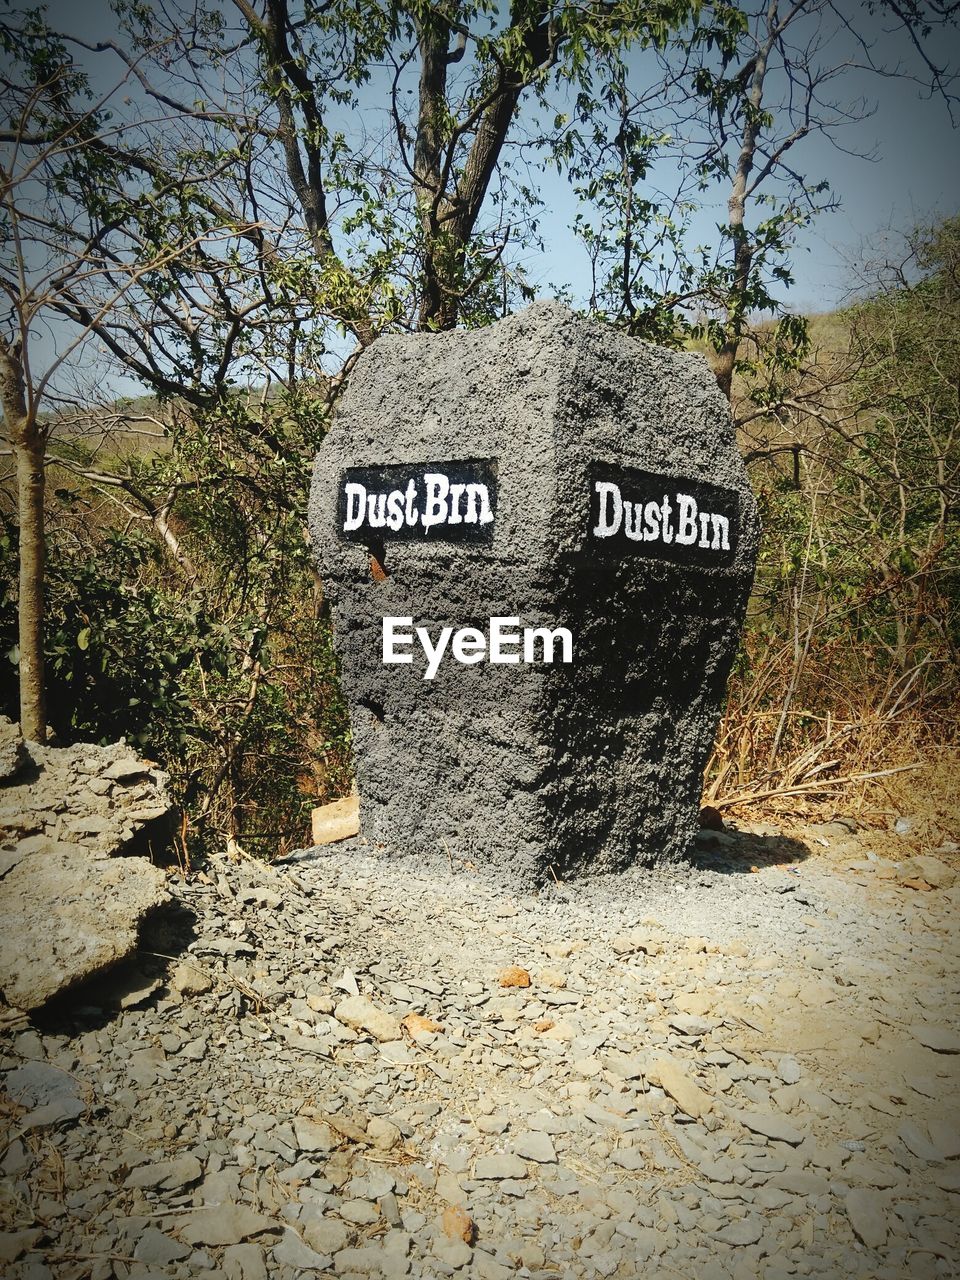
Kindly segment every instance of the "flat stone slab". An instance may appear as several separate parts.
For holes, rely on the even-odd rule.
[[[314,845],[319,846],[338,842],[356,836],[360,829],[358,797],[354,795],[314,808],[311,813],[312,838]]]
[[[219,1247],[231,1245],[269,1233],[281,1233],[282,1225],[246,1205],[228,1202],[212,1207],[201,1209],[191,1214],[176,1227],[177,1233],[185,1242],[193,1245]]]
[[[960,1054],[960,1034],[948,1027],[922,1023],[912,1025],[909,1029],[911,1033],[923,1046],[941,1054],[948,1055]]]
[[[882,1194],[872,1189],[854,1188],[847,1192],[844,1202],[851,1226],[857,1236],[868,1249],[881,1249],[886,1241],[888,1230],[887,1225],[886,1202]]]
[[[677,1104],[684,1113],[696,1119],[700,1118],[711,1110],[712,1104],[710,1096],[695,1083],[684,1065],[669,1057],[662,1056],[655,1059],[651,1071],[651,1077],[658,1079],[662,1088]]]
[[[771,1112],[734,1110],[730,1116],[749,1130],[775,1141],[780,1141],[793,1146],[799,1145],[803,1140],[804,1134],[784,1118]]]
[[[140,924],[148,913],[168,900],[163,872],[141,857],[97,859],[88,850],[61,842],[48,851],[23,858],[0,880],[0,987],[7,1002],[21,1009],[35,1009],[83,981],[109,969],[136,949]]]
[[[477,1159],[474,1169],[474,1177],[479,1180],[519,1180],[527,1177],[527,1167],[524,1161],[519,1156],[509,1153],[501,1153],[481,1156]]]
[[[514,1153],[524,1159],[546,1164],[552,1164],[557,1162],[557,1155],[550,1137],[546,1132],[533,1131],[518,1136],[513,1145]]]
[[[367,1032],[380,1042],[386,1042],[400,1040],[402,1036],[402,1028],[398,1019],[388,1012],[380,1008],[363,995],[347,996],[335,1008],[335,1016],[339,1021],[355,1030]]]

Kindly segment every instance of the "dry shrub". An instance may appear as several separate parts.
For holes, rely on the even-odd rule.
[[[908,236],[899,267],[877,265],[872,293],[846,310],[811,324],[809,360],[784,374],[773,402],[742,373],[733,406],[762,514],[764,535],[744,643],[705,783],[705,800],[726,811],[762,805],[777,811],[858,813],[884,826],[894,817],[924,810],[923,840],[940,842],[958,829],[953,811],[960,732],[960,535],[956,519],[960,471],[960,218],[952,218]]]
[[[735,677],[705,777],[704,802],[733,815],[756,817],[758,813],[823,820],[845,814],[882,828],[903,816],[911,818],[913,832],[931,848],[960,835],[960,700],[925,696],[906,678],[871,686],[851,680],[842,685],[836,669],[810,654],[804,680],[795,683],[785,653],[761,659]]]

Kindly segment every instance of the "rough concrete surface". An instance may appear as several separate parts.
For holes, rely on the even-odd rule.
[[[445,858],[385,858],[357,842],[305,853],[280,867],[215,856],[204,873],[171,883],[181,914],[161,916],[142,944],[138,997],[118,1001],[112,986],[88,985],[73,1007],[34,1021],[0,1012],[0,1267],[5,1280],[296,1280],[324,1277],[492,1280],[946,1280],[957,1275],[960,1169],[957,916],[960,888],[919,888],[904,855],[878,856],[870,833],[837,832],[831,823],[792,835],[719,833],[699,839],[696,863],[594,877],[534,894],[505,892],[501,878]],[[503,973],[524,969],[530,985],[504,988]],[[934,855],[955,867],[957,852]]]
[[[752,579],[758,532],[756,510],[723,401],[702,357],[662,350],[581,319],[556,304],[539,304],[481,332],[383,337],[363,356],[317,460],[311,499],[311,531],[333,610],[344,686],[350,700],[364,835],[400,849],[444,850],[501,868],[515,883],[540,884],[554,872],[598,871],[680,857],[694,836],[702,771],[711,745]],[[345,467],[493,460],[498,490],[492,543],[486,546],[431,540],[361,544],[341,539],[336,514]],[[728,563],[681,563],[589,537],[593,469],[597,464],[719,486],[739,504],[739,527]],[[380,657],[383,616],[411,617],[435,636],[443,625],[487,627],[491,616],[518,617],[522,626],[567,626],[575,639],[573,664],[499,666],[445,661],[432,681],[423,680],[423,662],[385,666]]]

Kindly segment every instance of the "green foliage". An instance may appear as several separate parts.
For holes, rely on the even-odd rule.
[[[351,772],[348,718],[339,690],[329,625],[319,600],[302,527],[309,466],[327,425],[326,407],[316,396],[281,393],[264,402],[239,394],[193,419],[191,431],[178,430],[170,449],[152,456],[123,447],[113,456],[83,447],[82,438],[54,444],[55,471],[70,480],[53,488],[48,552],[46,652],[50,725],[61,741],[127,739],[166,768],[188,817],[187,846],[196,855],[213,831],[228,831],[249,848],[268,854],[309,840],[309,808],[349,790]],[[4,577],[0,608],[0,650],[11,676],[15,676],[16,535],[9,521],[4,531]],[[180,559],[154,533],[153,515],[173,492],[177,495],[172,527]],[[15,680],[4,681],[4,713],[16,717]],[[139,501],[141,517],[129,527]]]
[[[47,660],[50,724],[59,741],[113,741],[122,736],[171,773],[174,788],[199,832],[187,840],[192,853],[201,851],[210,826],[231,831],[249,847],[268,854],[309,839],[309,808],[349,789],[351,769],[347,715],[339,691],[328,622],[313,609],[311,577],[301,552],[285,567],[281,585],[288,596],[267,627],[262,625],[263,592],[250,582],[243,593],[212,565],[205,565],[205,579],[184,592],[152,540],[139,530],[125,534],[109,529],[98,537],[88,528],[78,542],[76,523],[59,524],[49,546]],[[0,652],[10,678],[0,681],[0,712],[16,719],[16,576],[15,531],[7,519],[0,537]],[[250,652],[257,652],[258,696],[251,699]],[[238,543],[227,538],[217,552],[229,558],[238,555]],[[208,533],[199,519],[195,530],[203,539]],[[244,593],[248,610],[236,610]]]
[[[839,489],[857,497],[858,509],[849,526],[867,521],[877,547],[866,563],[881,615],[872,624],[902,668],[928,657],[943,676],[960,658],[960,562],[955,512],[960,490],[960,281],[960,216],[917,230],[909,240],[910,257],[905,272],[850,312],[852,342],[861,370],[852,386],[865,408],[857,441],[858,468],[838,478]]]
[[[72,556],[54,539],[49,553],[46,657],[51,727],[59,739],[109,741],[124,736],[149,753],[166,755],[184,744],[191,707],[183,686],[183,669],[203,643],[203,622],[186,610],[170,615],[174,599],[144,582],[144,569],[158,557],[155,546],[141,534],[125,535],[110,530],[99,547],[75,548]],[[3,608],[0,617],[0,644],[8,660],[16,664],[16,532],[8,518],[3,527]],[[12,689],[4,701],[3,713],[17,719],[16,700]]]

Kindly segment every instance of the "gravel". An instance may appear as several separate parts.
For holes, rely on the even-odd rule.
[[[511,893],[454,859],[412,860],[361,844],[304,852],[276,866],[216,856],[202,873],[169,881],[174,907],[154,920],[126,984],[87,984],[70,1005],[31,1020],[0,1007],[0,1068],[8,1136],[0,1150],[0,1256],[5,1276],[103,1280],[347,1276],[687,1276],[948,1277],[957,1255],[958,1062],[950,1037],[960,971],[954,942],[960,887],[908,888],[896,863],[865,857],[866,836],[835,838],[811,830],[792,840],[769,831],[710,834],[695,865],[559,884],[539,895]],[[501,987],[501,973],[523,968],[531,985]]]

